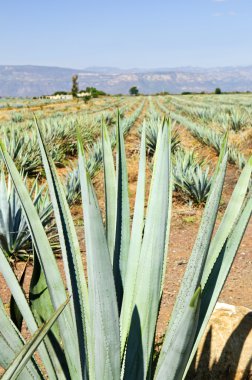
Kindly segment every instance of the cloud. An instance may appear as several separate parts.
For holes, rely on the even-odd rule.
[[[228,11],[230,12],[225,13],[227,12],[216,12],[212,14],[214,17],[219,17],[228,16],[233,17],[237,15],[238,14],[234,11]]]

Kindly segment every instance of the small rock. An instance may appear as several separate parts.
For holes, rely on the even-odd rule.
[[[185,260],[180,260],[182,261],[178,261],[177,264],[178,265],[183,265],[187,264],[187,261]]]
[[[210,379],[221,380],[247,380],[252,379],[252,311],[244,307],[218,303],[212,315],[205,333],[199,347],[194,365],[189,372],[186,380],[206,380]]]

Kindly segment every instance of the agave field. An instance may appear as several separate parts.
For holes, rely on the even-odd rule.
[[[85,103],[81,100],[57,101],[46,99],[0,99],[0,375],[2,379],[99,380],[191,379],[189,370],[217,301],[252,308],[251,274],[252,270],[252,180],[252,98],[251,94],[216,95],[132,96],[104,96]]]

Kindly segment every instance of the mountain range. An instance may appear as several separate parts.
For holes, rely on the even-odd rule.
[[[25,66],[11,65],[0,65],[0,97],[28,97],[52,94],[56,91],[71,91],[71,77],[76,74],[78,75],[79,86],[80,90],[91,86],[111,94],[127,94],[130,87],[137,86],[140,92],[145,94],[166,91],[172,93],[180,93],[185,91],[198,92],[204,91],[209,92],[214,91],[216,87],[220,87],[222,91],[252,91],[252,66],[221,67],[209,68],[185,67],[146,69],[133,68],[131,69],[123,69],[111,67],[89,67],[83,70],[77,69],[55,67],[24,65]]]

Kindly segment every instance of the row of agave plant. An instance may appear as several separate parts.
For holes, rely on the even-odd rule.
[[[216,103],[218,103],[219,107],[223,109],[230,107],[234,107],[234,106],[246,109],[246,111],[250,112],[251,110],[251,95],[249,94],[243,95],[239,94],[225,95],[221,94],[223,95],[220,97],[214,95],[204,96],[202,97],[201,95],[197,96],[192,95],[194,96],[191,97],[193,101],[198,101],[199,105],[205,105],[212,106],[210,105],[216,106]]]
[[[210,109],[212,107],[217,109],[220,111],[229,111],[235,107],[242,108],[249,112],[251,108],[251,96],[249,95],[241,96],[241,94],[237,95],[227,96],[223,95],[220,97],[213,95],[203,95],[205,96],[200,95],[190,95],[185,97],[183,96],[174,96],[170,95],[168,98],[172,101],[175,101],[191,107],[199,107],[206,108]]]
[[[0,183],[1,196],[0,197],[0,245],[8,258],[13,261],[22,259],[25,260],[32,254],[32,244],[30,232],[27,224],[25,215],[14,187],[11,182],[10,177],[6,177],[4,170],[1,170]],[[58,250],[58,241],[55,230],[55,225],[53,215],[53,208],[47,191],[45,185],[39,186],[38,179],[33,180],[29,180],[30,190],[30,196],[49,237],[51,245],[56,253]],[[88,148],[87,169],[90,177],[93,178],[102,165],[102,142],[99,138],[93,146]],[[65,183],[65,191],[67,200],[70,206],[80,197],[80,184],[78,168],[68,173]],[[117,112],[117,116],[120,120],[122,129],[124,134],[128,133],[130,129],[141,112],[144,104],[143,102],[130,117],[123,119],[121,110]],[[116,144],[115,128],[111,135],[112,146]],[[105,113],[102,123],[108,120]],[[27,182],[27,175],[24,181]],[[53,162],[54,158],[51,154]]]
[[[158,106],[167,114],[168,113],[171,118],[181,124],[189,130],[195,138],[207,145],[212,146],[219,155],[220,152],[223,138],[223,134],[219,133],[212,129],[204,127],[200,125],[193,122],[187,118],[180,115],[172,111],[169,111],[162,103],[158,102]],[[244,155],[240,152],[233,146],[229,144],[228,149],[228,161],[233,164],[235,164],[241,169],[243,168],[246,162]]]
[[[98,204],[95,192],[87,169],[84,149],[80,138],[78,139],[79,171],[83,206],[87,272],[85,273],[78,240],[64,190],[49,152],[41,130],[37,125],[37,134],[59,236],[66,280],[65,284],[60,273],[57,263],[39,216],[21,176],[3,144],[1,148],[2,155],[25,213],[34,245],[34,266],[28,301],[1,248],[0,268],[21,316],[32,336],[30,340],[26,341],[0,301],[0,364],[5,370],[2,380],[57,379],[81,380],[85,379],[124,380],[165,379],[181,380],[185,378],[211,314],[226,279],[252,212],[252,197],[248,190],[252,167],[252,156],[246,164],[241,174],[217,231],[212,237],[223,187],[227,162],[227,138],[225,137],[198,233],[166,332],[157,363],[153,361],[155,333],[164,284],[170,231],[172,195],[171,121],[167,120],[159,130],[151,184],[146,214],[145,201],[146,140],[144,127],[142,133],[137,190],[132,227],[129,206],[126,160],[122,127],[117,124],[117,154],[115,171],[111,144],[105,124],[103,125],[102,142],[104,173],[104,195],[106,207],[105,226]],[[39,363],[33,355],[37,348],[40,356]]]
[[[40,111],[36,112],[38,118],[44,119],[49,117],[43,111],[43,105],[52,104],[52,105],[59,100],[48,99],[44,100],[40,99],[35,102],[30,100],[26,101],[22,98],[20,103],[10,102],[8,104],[4,102],[4,99],[1,99],[0,106],[0,109],[7,108],[11,108],[13,109],[9,115],[9,122],[5,123],[10,126],[13,123],[21,123],[27,121],[32,121],[32,116],[30,110],[31,108],[36,107],[36,108],[42,106]],[[114,108],[122,108],[125,102],[125,97],[121,97],[113,98],[109,98],[100,99],[99,104],[95,104],[95,110],[86,110],[86,106],[82,107],[82,100],[72,102],[66,101],[65,102],[62,98],[60,103],[64,103],[64,107],[59,108],[59,109],[56,113],[54,108],[48,110],[54,112],[50,114],[50,118],[56,118],[66,116],[68,116],[73,108],[77,109],[77,113],[81,113],[85,111],[86,114],[90,114],[94,113],[103,112],[109,109]],[[1,106],[2,101],[2,108]],[[42,103],[45,102],[45,104]]]
[[[173,164],[173,168],[174,190],[181,191],[192,201],[197,204],[205,203],[211,187],[211,178],[209,175],[209,168],[203,160],[199,160],[193,151],[187,151],[181,147],[180,142],[179,134],[176,128],[176,122],[173,122],[172,126],[171,143],[171,149]],[[149,99],[150,103],[150,111],[145,122],[147,154],[151,157],[154,155],[157,143],[159,129],[162,127],[162,121],[160,117],[160,113],[158,113],[151,99]]]
[[[214,109],[220,113],[223,112],[228,112],[230,107],[220,103],[216,103],[216,100],[213,104],[209,101],[206,103],[204,99],[206,98],[198,99],[197,98],[197,97],[192,96],[188,97],[178,96],[169,96],[163,98],[165,103],[169,103],[172,107],[173,106],[180,111],[184,109],[190,113],[190,108],[192,113],[196,118],[197,115],[200,119],[204,114],[205,111],[206,113],[206,118],[213,119],[211,118],[215,116],[212,110]],[[195,114],[193,110],[193,108],[195,110]]]
[[[102,165],[102,139],[98,138],[96,142],[92,146],[88,148],[89,152],[87,163],[87,169],[91,178],[93,178]],[[67,198],[69,203],[73,203],[79,198],[81,191],[80,181],[79,174],[79,170],[78,166],[69,171],[66,177],[66,190]],[[127,134],[141,113],[144,106],[145,102],[144,100],[130,116],[126,118],[121,118],[122,114],[121,110],[117,110],[117,123],[120,119],[120,124],[123,131],[123,135]],[[111,142],[113,148],[116,143],[116,127],[114,127],[111,132]],[[108,124],[108,119],[104,118],[100,122]]]
[[[174,100],[170,103],[175,106],[177,110],[190,117],[194,121],[199,121],[205,124],[216,123],[222,127],[229,128],[234,131],[238,132],[242,129],[250,126],[250,114],[247,110],[243,108],[231,107],[225,107],[223,110],[218,104],[214,106],[212,105],[209,106],[203,105],[199,107],[192,104],[186,106],[182,103]]]
[[[15,128],[9,128],[3,133],[2,138],[7,148],[10,155],[15,161],[18,168],[26,173],[30,175],[36,175],[41,169],[41,159],[38,151],[38,147],[35,135],[31,132],[30,136],[28,131],[26,135],[22,130]],[[51,148],[51,153],[54,159],[58,164],[63,161],[65,155],[64,148],[58,140],[57,144],[56,141],[50,142],[52,141],[48,140]]]
[[[24,109],[28,107],[38,107],[50,104],[54,104],[58,101],[46,99],[39,99],[35,100],[27,99],[20,98],[19,100],[16,98],[13,99],[9,98],[1,98],[0,101],[0,109],[16,109],[20,110]]]
[[[76,154],[76,129],[79,129],[83,140],[86,145],[91,145],[100,133],[100,127],[101,115],[88,115],[83,113],[76,115],[65,115],[57,117],[51,117],[43,120],[43,130],[54,161],[59,166],[64,165],[66,158]],[[5,144],[9,153],[14,160],[18,168],[29,175],[35,175],[41,171],[42,165],[41,159],[36,138],[33,132],[32,125],[30,122],[23,128],[12,124],[1,127],[1,137]],[[111,123],[115,123],[116,117],[116,112],[114,111],[106,111],[106,119],[109,119]],[[125,111],[130,106],[126,104],[122,109],[121,112]]]

